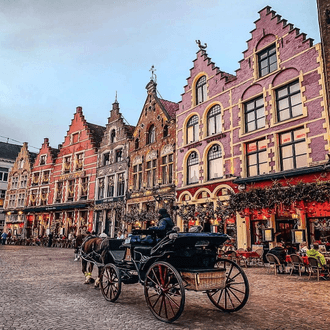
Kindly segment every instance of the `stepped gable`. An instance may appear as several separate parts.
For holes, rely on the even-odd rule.
[[[22,147],[21,145],[12,144],[4,142],[0,142],[0,158],[14,160],[16,159]]]
[[[59,153],[59,150],[55,148],[50,147],[49,143],[49,139],[48,138],[44,138],[44,141],[41,148],[40,149],[38,154],[36,155],[40,154],[41,151],[44,146],[47,148],[52,159],[52,161],[50,162],[54,163],[58,153]],[[35,164],[35,166],[38,166],[38,164]],[[33,160],[36,161],[36,158]]]
[[[87,125],[92,138],[92,142],[94,143],[96,148],[99,148],[101,142],[106,128],[102,126],[86,122]]]
[[[236,76],[221,70],[220,69],[219,67],[215,65],[215,64],[208,55],[205,50],[201,49],[196,53],[198,55],[197,56],[195,60],[193,60],[194,65],[190,70],[190,75],[187,79],[186,77],[187,83],[188,84],[184,86],[185,92],[180,95],[183,95],[189,89],[190,89],[191,84],[190,80],[194,74],[193,72],[196,68],[196,61],[198,61],[200,57],[205,63],[206,61],[206,67],[210,67],[211,69],[212,75],[219,75],[221,80],[223,79],[225,83],[228,82],[232,81],[236,79]]]
[[[270,6],[267,6],[258,12],[260,16],[260,18],[254,22],[257,27],[251,31],[252,36],[248,41],[247,39],[248,49],[243,52],[245,58],[250,55],[252,51],[256,46],[259,40],[264,36],[271,34],[277,33],[278,37],[282,37],[287,34],[294,34],[295,38],[300,38],[302,43],[307,43],[308,47],[313,47],[313,38],[307,38],[306,33],[302,33],[299,28],[294,27],[294,25],[281,17],[279,14],[276,14],[276,11],[272,10]],[[244,60],[243,58],[240,62]]]
[[[160,102],[167,112],[171,118],[175,118],[176,116],[176,112],[179,108],[179,104],[177,103],[162,99],[159,99]]]

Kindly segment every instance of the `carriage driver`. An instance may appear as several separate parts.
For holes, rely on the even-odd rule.
[[[158,230],[163,231],[166,233],[172,230],[174,226],[174,224],[171,218],[166,209],[162,208],[158,210],[159,216],[159,220],[158,225],[153,227],[149,227],[148,229],[154,230]]]

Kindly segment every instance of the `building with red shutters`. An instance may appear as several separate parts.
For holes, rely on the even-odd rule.
[[[127,201],[127,209],[126,220],[129,225],[145,228],[153,224],[158,217],[157,210],[160,208],[167,208],[173,218],[173,207],[175,199],[175,144],[176,136],[175,113],[178,108],[178,104],[158,97],[157,92],[155,78],[152,78],[146,87],[147,91],[147,96],[140,116],[129,144],[129,153],[130,161],[128,186],[129,190]]]
[[[48,138],[45,138],[41,148],[34,161],[31,171],[31,180],[29,180],[27,205],[24,210],[24,212],[30,226],[29,231],[32,231],[34,237],[43,236],[47,236],[50,223],[50,214],[49,205],[50,201],[49,197],[51,188],[51,180],[53,173],[55,161],[59,150],[54,148],[50,147]]]
[[[55,161],[48,198],[49,206],[47,210],[50,214],[50,230],[56,234],[68,236],[69,233],[77,234],[82,230],[91,232],[93,229],[93,213],[94,206],[97,156],[97,152],[104,133],[105,127],[93,124],[87,122],[83,114],[81,107],[77,107],[69,129],[63,143],[59,148],[59,152]]]

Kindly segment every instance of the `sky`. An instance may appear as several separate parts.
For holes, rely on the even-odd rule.
[[[117,92],[121,112],[130,125],[136,125],[147,95],[145,87],[151,78],[150,67],[155,65],[157,78],[157,88],[162,98],[179,103],[198,49],[195,39],[207,44],[207,53],[221,70],[233,74],[239,67],[238,63],[242,58],[242,53],[247,47],[246,41],[251,37],[250,31],[256,27],[254,23],[259,17],[258,11],[268,5],[280,15],[314,40],[314,44],[320,42],[317,14],[316,0],[152,0],[0,0],[0,141],[18,144],[27,141],[31,152],[38,152],[45,137],[49,138],[50,145],[55,148],[63,142],[77,106],[82,106],[87,122],[105,126]]]

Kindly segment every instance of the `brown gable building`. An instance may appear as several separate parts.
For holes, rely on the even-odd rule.
[[[147,97],[144,105],[141,114],[129,145],[130,164],[129,171],[129,191],[127,203],[127,213],[125,218],[128,224],[138,228],[146,228],[153,223],[157,216],[156,212],[159,208],[163,207],[167,208],[173,217],[173,204],[175,200],[175,152],[176,130],[175,114],[179,104],[171,102],[157,97],[156,81],[152,80],[146,85],[147,93]]]
[[[132,138],[134,127],[126,124],[122,115],[119,110],[119,104],[116,99],[113,105],[106,127],[105,133],[98,152],[97,171],[95,202],[95,231],[99,234],[104,231],[112,238],[118,230],[124,230],[124,217],[128,175],[128,163],[129,149],[128,140]]]

